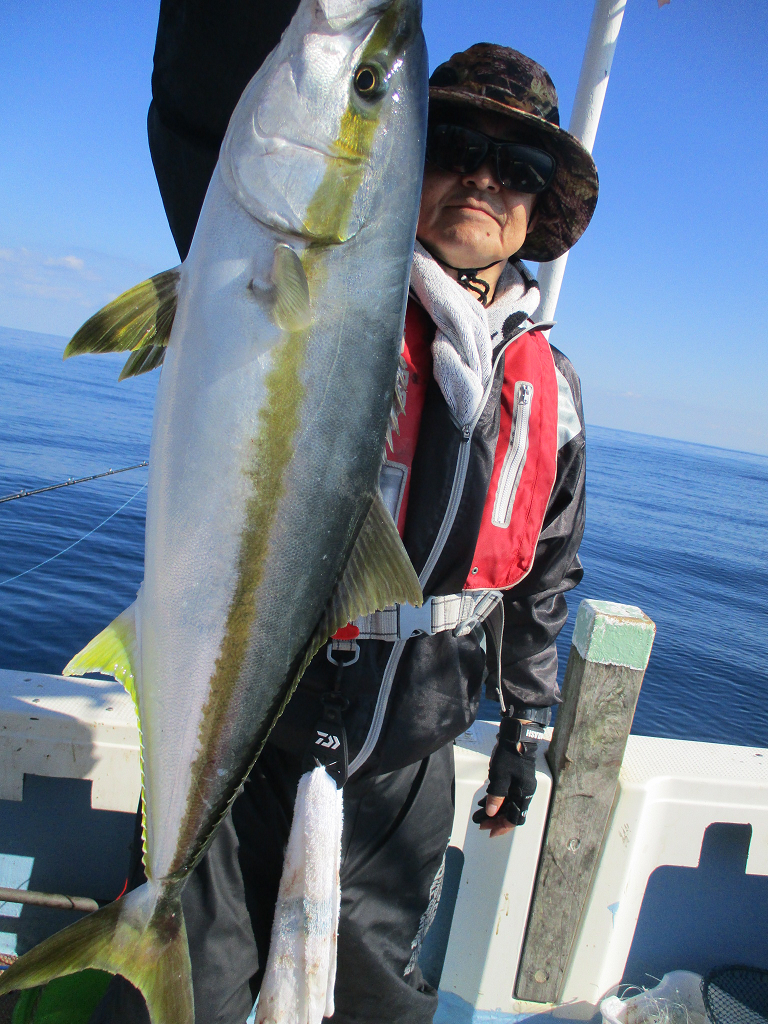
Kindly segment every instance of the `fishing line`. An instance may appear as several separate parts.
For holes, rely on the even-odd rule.
[[[147,487],[146,481],[137,491],[114,512],[90,531],[57,553],[34,566],[10,578],[0,581],[0,586],[12,582],[52,561],[70,550],[89,537],[117,515]]]
[[[31,490],[23,490],[6,496],[0,497],[0,503],[6,502],[78,484],[91,481],[113,475],[140,468],[148,467],[148,460],[141,463],[115,470],[111,469],[101,473],[77,479],[69,479],[63,482]]]

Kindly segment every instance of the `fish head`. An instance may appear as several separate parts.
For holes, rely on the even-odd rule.
[[[248,213],[269,228],[319,244],[341,244],[357,234],[362,226],[382,215],[381,192],[390,166],[410,175],[410,189],[423,167],[427,98],[427,58],[421,27],[421,0],[303,0],[282,39],[247,86],[231,118],[218,163],[231,194]]]

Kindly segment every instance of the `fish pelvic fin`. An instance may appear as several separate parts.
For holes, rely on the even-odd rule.
[[[423,595],[418,578],[389,512],[377,491],[368,513],[360,530],[346,567],[313,638],[312,653],[306,659],[299,676],[320,646],[339,629],[359,617],[385,608],[397,602],[420,606],[423,602]]]
[[[53,980],[88,969],[96,969],[123,976],[140,990],[146,1002],[152,1024],[194,1024],[192,981],[187,939],[178,884],[171,889],[159,889],[155,883],[147,883],[123,898],[78,921],[47,939],[21,957],[0,976],[0,996],[11,991],[44,985]]]
[[[123,293],[91,317],[76,333],[65,348],[64,359],[83,353],[119,352],[132,351],[121,373],[119,380],[147,372],[162,363],[176,313],[181,267],[177,267],[158,274]]]

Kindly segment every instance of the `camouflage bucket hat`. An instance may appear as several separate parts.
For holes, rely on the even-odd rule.
[[[479,43],[453,56],[435,70],[430,79],[430,110],[437,104],[455,107],[474,107],[503,114],[518,126],[523,140],[538,145],[556,158],[557,168],[552,184],[537,199],[538,221],[517,256],[535,261],[551,261],[568,251],[583,234],[593,215],[598,195],[598,177],[593,158],[578,140],[560,127],[557,94],[551,78],[542,66],[515,50],[493,44]]]

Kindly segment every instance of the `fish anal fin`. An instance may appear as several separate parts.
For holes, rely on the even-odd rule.
[[[146,884],[121,899],[78,921],[47,939],[21,957],[0,976],[0,995],[46,984],[54,979],[92,968],[124,976],[143,993],[152,1024],[194,1024],[194,1016],[191,972],[185,926],[179,893],[158,893],[156,885]]]
[[[76,333],[65,348],[64,359],[83,353],[90,353],[156,350],[151,366],[145,361],[142,369],[127,372],[128,363],[121,374],[121,379],[152,368],[162,362],[162,355],[170,337],[177,306],[181,266],[158,274],[123,293],[92,316]]]

